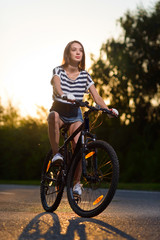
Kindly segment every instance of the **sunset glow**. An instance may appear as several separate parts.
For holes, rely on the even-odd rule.
[[[102,44],[109,38],[113,37],[115,38],[119,36],[120,30],[115,21],[120,18],[128,9],[135,10],[138,5],[147,8],[156,1],[145,0],[141,1],[135,0],[116,0],[112,1],[102,0],[82,0],[82,2],[70,0],[66,1],[62,0],[57,1],[53,0],[27,0],[8,0],[4,1],[0,0],[0,31],[1,35],[0,42],[0,50],[1,54],[0,61],[0,97],[3,106],[11,99],[12,104],[20,109],[22,115],[36,115],[36,106],[43,106],[49,110],[52,103],[52,88],[50,84],[50,80],[52,76],[52,69],[56,66],[60,65],[62,61],[63,51],[67,43],[72,40],[79,40],[84,46],[86,53],[87,70],[91,66],[90,55],[92,53],[97,57]]]

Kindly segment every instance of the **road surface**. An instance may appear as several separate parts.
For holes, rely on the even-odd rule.
[[[160,192],[132,191],[118,190],[113,200],[107,209],[97,217],[84,219],[78,216],[73,212],[68,203],[68,201],[64,197],[59,207],[55,213],[46,213],[41,206],[39,192],[39,187],[35,186],[4,185],[0,185],[0,240],[47,240],[54,239],[61,240],[89,240],[87,239],[96,240],[137,240],[160,240]]]

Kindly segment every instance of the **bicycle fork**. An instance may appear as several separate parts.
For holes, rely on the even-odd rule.
[[[87,181],[92,182],[97,182],[98,180],[98,174],[97,157],[97,151],[95,148],[94,151],[88,152],[87,144],[90,139],[90,141],[94,141],[96,140],[95,135],[92,134],[88,132],[82,131],[81,137],[82,151],[82,173],[84,177],[85,177]],[[89,173],[87,173],[86,160],[91,157],[93,156],[92,162],[93,166],[93,172],[94,172],[93,176],[87,174]],[[84,138],[88,136],[88,138],[89,136],[88,141],[84,140],[86,139]],[[87,151],[87,156],[86,154]]]

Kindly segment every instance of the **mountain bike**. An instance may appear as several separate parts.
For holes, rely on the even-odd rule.
[[[59,151],[63,156],[64,161],[60,164],[52,163],[53,153],[52,155],[52,150],[49,151],[44,161],[41,178],[40,193],[42,205],[45,211],[52,212],[56,210],[60,203],[65,188],[66,190],[69,203],[73,211],[81,217],[93,217],[101,213],[109,205],[113,198],[118,184],[119,172],[119,164],[117,154],[111,145],[104,141],[96,139],[96,135],[90,132],[89,119],[90,113],[99,111],[105,114],[112,115],[111,111],[106,109],[90,106],[88,102],[80,102],[76,101],[76,105],[82,107],[86,107],[83,116],[83,122],[72,135],[68,136],[68,132],[69,126],[65,124],[61,131],[64,141],[62,145],[59,149]],[[73,188],[75,184],[77,172],[77,166],[81,166],[82,167],[80,181],[82,188],[82,193],[80,196],[74,193]],[[80,131],[80,136],[74,151],[72,150],[71,143],[73,139]]]

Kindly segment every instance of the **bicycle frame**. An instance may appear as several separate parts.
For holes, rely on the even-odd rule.
[[[84,113],[84,120],[82,124],[73,132],[71,136],[67,137],[67,133],[65,131],[64,134],[64,144],[60,147],[59,152],[62,153],[64,148],[64,175],[66,176],[70,168],[70,166],[67,166],[67,146],[74,138],[80,131],[81,133],[73,153],[72,155],[71,162],[73,161],[73,160],[79,152],[81,149],[82,157],[82,172],[83,176],[87,178],[88,181],[90,177],[88,175],[87,177],[85,159],[85,151],[87,147],[87,143],[90,139],[90,141],[94,141],[96,140],[96,136],[95,135],[90,133],[89,130],[89,116],[88,118],[89,113],[93,111],[93,110],[90,109]],[[97,166],[96,161],[95,159],[94,169],[95,167],[95,173],[97,170]],[[86,135],[88,138],[88,140],[85,140]]]

